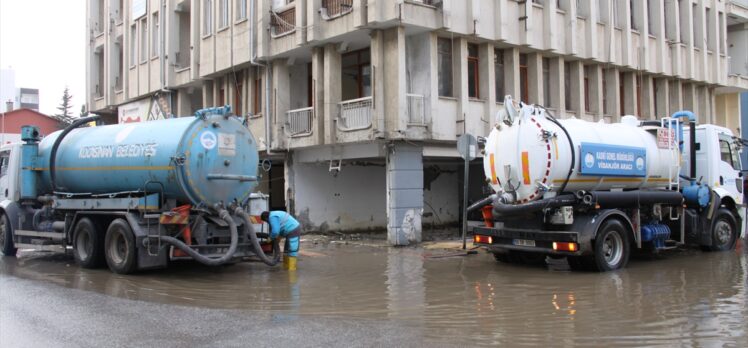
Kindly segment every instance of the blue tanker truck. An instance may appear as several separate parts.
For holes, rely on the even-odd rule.
[[[230,115],[230,106],[200,110],[193,116],[141,123],[83,127],[98,116],[80,119],[65,129],[42,137],[35,126],[22,126],[21,143],[5,145],[0,150],[0,245],[4,256],[15,256],[19,247],[57,246],[72,252],[79,266],[90,268],[106,265],[114,272],[124,274],[141,270],[165,267],[170,260],[192,259],[207,265],[218,265],[245,260],[258,260],[274,266],[280,257],[277,241],[270,246],[254,229],[255,220],[248,209],[257,181],[259,159],[255,139],[238,117]]]

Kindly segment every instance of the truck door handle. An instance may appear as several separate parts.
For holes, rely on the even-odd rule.
[[[720,185],[724,185],[724,180],[723,176],[720,176],[719,179]]]

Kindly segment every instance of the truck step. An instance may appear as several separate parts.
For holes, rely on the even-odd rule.
[[[61,232],[43,232],[27,230],[20,230],[20,229],[13,232],[16,236],[31,237],[50,239],[56,241],[60,241],[65,239],[65,233]]]

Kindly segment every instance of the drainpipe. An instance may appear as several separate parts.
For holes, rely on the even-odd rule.
[[[166,72],[167,67],[166,54],[166,39],[165,32],[166,34],[165,20],[167,5],[164,0],[160,0],[161,8],[159,15],[159,39],[160,41],[159,46],[160,74],[161,92],[167,93],[168,97],[169,110],[171,115],[165,115],[167,118],[174,114],[174,109],[172,92],[168,87],[168,76]]]
[[[249,48],[250,64],[254,66],[261,66],[266,68],[265,85],[265,105],[264,110],[266,149],[266,154],[270,156],[271,152],[270,148],[271,142],[270,106],[270,93],[272,85],[271,81],[272,75],[271,68],[272,70],[272,63],[263,64],[256,61],[257,55],[254,48],[255,41],[254,37],[256,33],[255,8],[257,1],[253,1],[249,5],[249,18],[251,22],[249,40]]]

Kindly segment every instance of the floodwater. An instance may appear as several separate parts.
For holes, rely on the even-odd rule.
[[[297,272],[292,272],[253,263],[211,268],[191,263],[174,264],[168,269],[127,276],[112,274],[106,269],[88,270],[77,267],[71,257],[60,254],[30,253],[15,260],[6,258],[0,262],[0,273],[5,276],[35,280],[54,286],[74,288],[120,298],[149,302],[278,314],[291,318],[297,317],[394,322],[418,333],[425,341],[464,345],[557,346],[579,345],[652,346],[748,346],[748,253],[744,250],[720,253],[707,253],[696,250],[676,250],[654,259],[633,259],[626,270],[607,273],[571,273],[563,260],[552,260],[548,268],[498,264],[490,254],[464,255],[454,250],[389,247],[348,243],[303,243]]]

